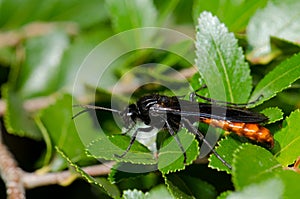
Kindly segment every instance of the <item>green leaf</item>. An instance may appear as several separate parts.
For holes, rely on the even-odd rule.
[[[6,108],[6,112],[4,116],[4,121],[7,131],[12,134],[23,137],[26,137],[37,140],[41,140],[42,139],[42,135],[34,121],[34,117],[33,113],[30,113],[25,110],[23,105],[24,103],[23,99],[22,99],[18,93],[14,92],[10,85],[6,85],[2,87],[2,94],[6,102],[7,107]]]
[[[300,110],[298,109],[290,114],[290,116],[285,119],[285,124],[286,124],[280,131],[276,133],[274,137],[279,144],[279,149],[275,154],[276,159],[284,166],[288,166],[290,164],[294,163],[295,159],[296,160],[300,153],[300,128],[299,124],[300,118]]]
[[[195,90],[199,89],[199,85],[203,85],[205,84],[202,79],[199,73],[196,73],[190,78],[189,83],[193,90]],[[204,96],[207,93],[201,93],[199,94]],[[204,90],[205,89],[201,90],[198,92],[196,93],[202,92],[200,91],[204,92]]]
[[[288,0],[290,1],[279,1],[276,3],[269,1],[268,5],[264,9],[258,10],[254,16],[251,19],[248,25],[247,32],[248,42],[252,49],[251,56],[250,60],[256,60],[271,53],[270,36],[274,36],[290,41],[298,42],[300,38],[299,34],[300,30],[300,24],[298,23],[300,19],[299,11],[300,9],[300,5],[299,1]],[[275,56],[271,56],[270,60]]]
[[[121,180],[126,180],[130,178],[134,178],[146,175],[153,171],[156,171],[157,169],[157,165],[146,165],[136,164],[126,163],[118,162],[120,163],[116,163],[111,169],[111,173],[110,171],[108,178],[111,183],[117,183],[123,181]]]
[[[37,116],[36,118],[35,116],[35,122],[39,129],[40,129],[42,136],[43,134],[43,139],[45,143],[46,146],[45,153],[43,161],[43,164],[44,166],[49,164],[51,160],[53,153],[53,148],[50,136],[46,128],[40,119],[41,118]],[[62,164],[57,164],[59,161],[56,160],[57,155],[54,159],[52,163],[52,165],[55,164],[54,168],[53,166],[52,169],[53,170],[57,170],[61,167],[60,166],[64,164],[64,161],[61,161],[60,163]],[[58,168],[56,167],[57,165],[58,167]]]
[[[231,165],[232,165],[233,161],[233,156],[234,152],[241,144],[241,142],[237,140],[230,137],[231,136],[226,136],[226,137],[219,141],[217,147],[215,147],[216,152],[228,163]],[[225,171],[230,174],[231,172],[231,170],[226,166],[213,154],[212,154],[209,159],[209,166],[220,171]]]
[[[243,188],[241,191],[233,192],[226,197],[226,199],[241,199],[239,198],[248,199],[258,198],[269,199],[279,199],[283,198],[284,183],[278,178],[272,178],[266,180],[259,183],[254,183]]]
[[[113,198],[121,198],[120,195],[120,191],[117,185],[111,183],[104,177],[99,177],[93,178],[92,176],[93,181],[86,180],[90,183],[96,184],[98,187],[103,188],[104,192],[108,195]],[[85,178],[84,174],[81,174],[82,177]]]
[[[86,156],[85,151],[85,146],[93,140],[98,137],[101,132],[99,129],[96,129],[92,120],[91,119],[89,114],[83,114],[79,117],[73,120],[72,121],[72,117],[75,113],[72,110],[72,99],[70,95],[66,94],[57,96],[56,102],[41,112],[39,116],[44,129],[46,129],[47,135],[46,137],[43,133],[45,141],[48,136],[51,138],[51,145],[55,145],[60,147],[68,153],[72,160],[79,164],[84,165],[90,164],[94,159]],[[56,159],[60,157],[55,155],[52,161],[51,166],[53,170],[60,170],[66,166],[61,160]]]
[[[74,83],[79,76],[84,82],[84,78],[91,78],[91,74],[83,73],[77,74],[80,68],[80,67],[84,60],[89,54],[95,46],[99,44],[99,41],[103,40],[103,39],[108,37],[108,35],[112,34],[111,30],[106,30],[105,28],[101,28],[101,29],[93,31],[89,31],[88,33],[84,32],[79,35],[73,39],[71,44],[65,52],[60,63],[59,69],[60,69],[58,80],[59,88],[63,87],[64,91],[72,92],[74,88]],[[85,94],[82,92],[80,93],[75,93],[79,96],[83,96]]]
[[[142,191],[134,189],[135,190],[125,190],[123,193],[123,198],[126,199],[144,199],[145,197],[145,195]]]
[[[165,182],[167,185],[168,189],[175,198],[200,198],[198,199],[204,198],[202,199],[216,198],[217,194],[217,193],[214,187],[208,183],[203,181],[200,179],[192,177],[186,175],[176,174],[166,174],[168,175],[164,175]]]
[[[247,101],[252,87],[252,83],[249,66],[245,61],[242,49],[238,47],[238,43],[233,34],[228,32],[228,30],[224,25],[220,23],[218,19],[207,12],[203,12],[200,16],[198,20],[199,23],[197,27],[196,44],[196,53],[197,57],[196,61],[196,65],[209,90],[211,98],[230,102],[243,103]]]
[[[83,141],[80,136],[72,119],[72,97],[66,94],[58,97],[55,103],[51,105],[42,111],[40,115],[40,119],[43,124],[43,126],[47,131],[48,135],[51,139],[52,145],[57,146],[66,152],[72,160],[76,162],[83,161],[88,161],[92,158],[88,158],[85,154],[85,147]],[[94,131],[90,131],[84,135],[87,137],[96,137],[90,134],[97,133]],[[91,123],[86,122],[85,125],[86,130],[90,130]]]
[[[107,13],[103,5],[103,1],[95,0],[90,0],[88,3],[76,0],[62,1],[45,0],[41,2],[37,0],[26,0],[22,1],[16,0],[1,0],[1,7],[0,26],[7,28],[14,28],[29,23],[33,21],[64,21],[62,22],[70,21],[74,22],[81,27],[85,28],[95,24],[106,19]]]
[[[187,188],[183,185],[181,184],[183,183],[182,180],[175,174],[170,174],[166,176],[165,175],[163,176],[165,180],[165,184],[166,184],[169,191],[175,199],[176,198],[184,198],[186,199],[193,198],[193,197],[189,195],[184,191],[186,190],[180,190],[183,188]]]
[[[169,192],[166,186],[162,184],[160,185],[159,185],[153,188],[147,193],[146,192],[146,197],[144,198],[149,199],[155,199],[159,198],[168,199],[173,199],[172,195]]]
[[[104,1],[102,0],[89,0],[89,3],[76,0],[72,0],[70,1],[56,1],[56,5],[53,8],[53,12],[48,13],[50,14],[54,14],[56,15],[52,17],[52,20],[57,21],[73,21],[77,23],[82,29],[87,28],[98,24],[103,21],[107,20],[108,16],[107,10],[106,10],[105,6],[103,6]],[[48,5],[54,1],[49,0],[47,3]]]
[[[278,48],[284,54],[288,56],[290,56],[294,54],[299,52],[300,50],[300,44],[298,43],[294,43],[290,41],[288,41],[284,39],[271,36],[271,42],[272,48]]]
[[[261,111],[261,113],[268,117],[268,119],[269,117],[268,124],[276,122],[283,119],[283,114],[282,110],[277,107],[269,107],[271,108],[267,108]]]
[[[229,195],[234,191],[225,191],[227,192],[223,192],[216,198],[219,199],[226,199],[228,195]]]
[[[255,104],[257,105],[262,103],[262,102],[267,100],[273,97],[279,92],[287,88],[294,82],[298,79],[300,78],[300,52],[292,57],[286,60],[281,63],[274,69],[265,76],[258,84],[255,88],[249,101],[254,101],[261,97],[262,95],[262,100],[259,100],[259,102]]]
[[[13,48],[12,50],[12,48],[8,46],[2,45],[0,49],[0,56],[1,72],[1,77],[5,76],[7,77],[8,70],[9,68],[5,66],[10,66],[12,61],[15,59],[15,52]]]
[[[145,27],[155,27],[157,22],[157,11],[152,1],[146,0],[126,0],[122,1],[116,0],[105,0],[106,4],[110,14],[112,22],[112,25],[116,33],[124,32],[124,34],[119,35],[117,40],[121,40],[123,42],[117,41],[118,45],[125,44],[125,47],[129,47],[135,49],[135,50],[141,46],[145,47],[144,46],[148,44],[153,44],[153,38],[154,34],[157,30],[156,28],[150,29],[142,29]],[[122,50],[122,55],[124,52]],[[125,31],[130,30],[132,31]],[[126,35],[126,37],[123,36]],[[124,64],[124,62],[121,63]]]
[[[100,188],[104,190],[107,194],[113,198],[120,198],[120,192],[117,186],[110,183],[109,182],[107,179],[103,178],[93,178],[93,177],[89,175],[76,164],[61,150],[57,147],[56,148],[57,152],[68,162],[70,166],[74,167],[77,172],[88,182],[96,185]]]
[[[185,65],[180,62],[182,59],[183,55],[186,61],[187,60],[193,60],[195,56],[195,54],[190,52],[194,51],[194,41],[192,40],[185,40],[187,41],[176,42],[173,46],[172,44],[168,50],[170,52],[175,52],[173,53],[168,53],[168,54],[160,63],[160,64],[170,66],[172,66],[176,64]],[[190,66],[191,63],[188,61],[187,62],[187,67],[191,67]],[[174,78],[173,79],[174,81]]]
[[[279,176],[284,184],[284,191],[282,199],[283,198],[294,199],[298,199],[299,197],[298,192],[299,194],[299,187],[297,182],[299,182],[300,181],[300,177],[299,173],[293,171],[287,170],[283,170],[275,174],[278,176]]]
[[[157,18],[157,12],[155,7],[152,1],[144,0],[126,0],[122,1],[116,0],[106,0],[106,3],[112,19],[114,30],[115,28],[116,32],[120,32],[136,28],[147,27],[151,27],[155,26]]]
[[[42,36],[33,38],[26,41],[25,50],[26,48],[26,55],[25,63],[21,66],[20,71],[18,75],[15,87],[18,92],[24,99],[37,96],[41,96],[50,94],[58,89],[59,76],[60,72],[60,62],[65,51],[69,44],[69,39],[65,33],[59,31],[55,31],[47,35]]]
[[[262,179],[262,181],[258,183],[253,183],[248,185],[244,187],[239,191],[229,193],[227,197],[221,197],[224,198],[230,199],[249,198],[262,198],[266,199],[270,198],[271,199],[275,198],[282,199],[280,198],[297,199],[298,197],[299,187],[297,183],[300,179],[300,175],[298,173],[288,170],[281,170],[274,172],[274,176],[264,179]]]
[[[186,164],[185,166],[184,164],[184,158],[183,153],[179,147],[177,142],[176,141],[172,136],[165,140],[162,147],[160,148],[159,153],[158,164],[158,168],[162,173],[166,174],[166,173],[178,171],[184,169],[186,165],[190,164],[196,159],[199,154],[198,143],[195,138],[195,136],[190,133],[188,133],[186,129],[181,129],[177,134],[178,137],[182,145],[186,152],[187,157]]]
[[[77,135],[80,139],[83,145],[86,146],[96,139],[100,136],[104,135],[104,133],[101,129],[101,127],[96,125],[94,118],[89,114],[81,114],[81,115],[73,119],[74,124],[75,124]],[[73,112],[71,113],[72,115],[73,116],[82,110],[83,109],[79,109],[78,111],[78,107],[73,107]],[[68,106],[69,108],[73,105],[75,104],[76,106],[77,102],[73,100],[73,104],[69,104]]]
[[[236,189],[239,190],[253,183],[258,183],[264,180],[269,177],[272,177],[274,174],[274,172],[281,170],[281,166],[272,154],[264,148],[246,143],[241,146],[236,150],[234,154],[232,175],[233,179],[232,180]]]
[[[89,155],[95,158],[102,158],[106,160],[114,160],[118,162],[127,162],[135,164],[156,164],[157,162],[153,155],[145,146],[141,144],[136,141],[133,144],[130,150],[124,157],[120,158],[119,158],[114,155],[119,155],[123,154],[126,149],[129,145],[130,141],[130,137],[122,135],[113,135],[115,136],[108,137],[102,136],[99,138],[91,142],[87,147],[87,151]]]
[[[180,3],[184,3],[179,0],[174,0],[172,1],[159,1],[158,7],[157,5],[157,9],[159,13],[159,15],[157,21],[158,21],[156,25],[161,27],[171,15],[172,17],[177,14],[173,12],[176,12],[178,7],[180,6]],[[182,15],[182,12],[179,13]],[[155,1],[152,2],[156,3]],[[190,5],[190,2],[186,2],[189,3]],[[190,17],[189,15],[188,17]]]
[[[210,11],[226,24],[230,31],[237,32],[244,31],[247,25],[250,18],[258,8],[265,6],[268,0],[256,1],[258,0],[237,1],[229,0],[225,1],[217,0],[212,0],[208,1],[204,0],[198,0],[194,2],[194,6],[193,15],[196,20],[201,12],[206,11]]]
[[[26,59],[25,59],[24,63],[16,65],[11,71],[8,85],[3,90],[3,95],[7,102],[7,113],[5,116],[6,125],[10,133],[35,139],[41,139],[42,135],[33,120],[35,116],[34,112],[29,113],[24,107],[26,102],[25,100],[34,97],[48,95],[56,91],[59,87],[58,83],[60,78],[59,76],[60,72],[59,68],[60,60],[62,57],[65,50],[69,44],[69,40],[66,34],[59,31],[54,31],[46,35],[32,38],[26,41],[25,46]]]

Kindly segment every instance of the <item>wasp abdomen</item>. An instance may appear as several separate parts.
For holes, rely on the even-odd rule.
[[[240,136],[243,136],[255,141],[258,142],[266,144],[271,148],[273,148],[274,144],[274,139],[272,135],[268,129],[256,123],[248,123],[236,122],[232,122],[225,120],[219,120],[207,118],[201,118],[200,121],[207,124],[212,125],[210,126],[221,128],[227,131],[235,133]]]

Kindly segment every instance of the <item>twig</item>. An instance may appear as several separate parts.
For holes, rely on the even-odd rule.
[[[5,101],[0,99],[0,116],[4,115],[4,114],[6,110],[6,105]]]
[[[39,175],[41,174],[34,173],[30,173],[24,172],[22,180],[23,184],[26,189],[30,189],[46,185],[58,184],[62,185],[63,184],[67,181],[74,176],[74,172],[68,171],[63,171],[61,172],[50,173]],[[86,173],[92,176],[94,176],[107,175],[110,171],[111,167],[116,163],[114,162],[109,162],[104,164],[85,167],[82,168]]]
[[[25,189],[31,189],[37,187],[48,185],[59,184],[64,184],[73,177],[74,177],[74,173],[70,171],[64,171],[52,173],[43,174],[39,174],[35,172],[31,173],[26,172],[19,168],[11,153],[7,150],[6,146],[0,143],[0,172],[1,176],[5,183],[7,190],[7,199],[25,199]],[[103,164],[85,167],[81,168],[89,175],[94,176],[107,175],[110,171],[111,167],[116,163],[114,162],[108,162]]]
[[[13,156],[8,150],[1,142],[0,145],[0,172],[1,176],[5,183],[6,187],[7,198],[10,199],[21,199],[25,198],[25,189],[23,185],[22,178],[22,174],[23,174],[22,170],[18,167],[16,162],[13,157]]]
[[[13,156],[7,148],[0,140],[0,174],[6,186],[7,199],[25,199],[25,189],[31,189],[37,187],[48,185],[57,184],[63,184],[67,182],[71,179],[76,179],[73,177],[76,177],[73,172],[69,171],[64,171],[52,173],[42,174],[42,175],[35,172],[31,173],[26,172],[21,169],[17,164]],[[114,162],[107,162],[104,164],[97,165],[85,167],[81,168],[89,175],[94,176],[107,175],[110,171],[111,167],[116,163]],[[1,123],[0,125],[0,139],[1,137]]]
[[[49,104],[53,103],[55,100],[55,98],[50,96],[48,97],[43,97],[27,100],[24,102],[23,106],[25,110],[29,112],[33,112],[49,106]],[[0,116],[2,116],[5,114],[7,107],[7,103],[6,105],[5,101],[0,99]]]
[[[47,97],[41,97],[28,100],[25,101],[23,105],[24,109],[29,112],[33,112],[47,107],[51,104],[55,102],[55,98],[53,96],[49,96]]]
[[[47,23],[39,22],[35,22],[28,24],[19,29],[12,31],[8,31],[6,32],[0,31],[0,48],[6,47],[10,47],[15,46],[22,41],[26,40],[25,39],[37,36],[44,35],[48,34],[59,28],[64,30],[64,31],[70,35],[74,35],[78,34],[79,30],[79,28],[76,23],[70,22],[45,22]]]

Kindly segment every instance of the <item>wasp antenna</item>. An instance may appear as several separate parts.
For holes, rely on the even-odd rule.
[[[74,115],[72,118],[73,119],[82,114],[83,113],[93,110],[100,110],[114,112],[120,114],[121,114],[121,111],[114,109],[97,106],[89,105],[73,105],[73,107],[80,107],[85,109],[81,111]]]
[[[85,109],[79,112],[73,116],[72,115],[72,119],[73,119],[80,115],[84,113],[92,110],[93,109]]]

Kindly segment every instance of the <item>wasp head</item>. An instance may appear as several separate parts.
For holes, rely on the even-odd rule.
[[[135,104],[131,104],[120,114],[123,120],[126,127],[127,128],[128,128],[133,124],[135,123],[140,114],[139,115],[139,111],[136,105]]]

